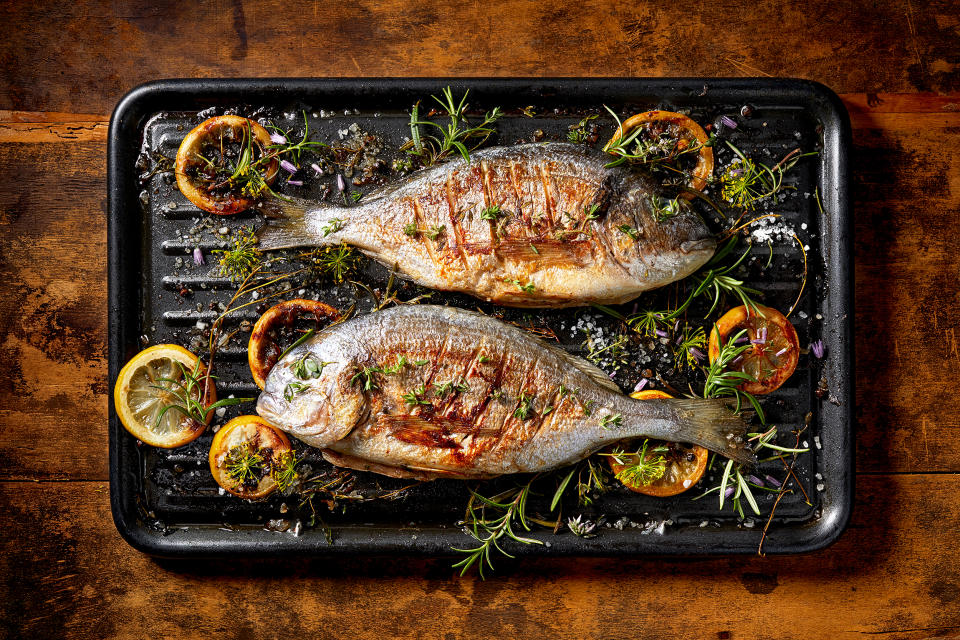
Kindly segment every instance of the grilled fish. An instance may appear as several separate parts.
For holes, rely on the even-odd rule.
[[[280,214],[258,232],[261,249],[337,244],[344,241],[428,288],[467,293],[499,304],[520,307],[566,307],[597,303],[614,304],[629,301],[645,291],[682,279],[703,265],[714,254],[716,242],[698,215],[682,204],[664,214],[663,204],[671,201],[658,197],[656,186],[648,177],[626,167],[605,167],[610,156],[584,146],[561,143],[545,143],[489,148],[473,153],[469,162],[461,158],[414,173],[409,178],[371,193],[357,206],[316,205],[302,200],[272,202],[274,213]]]
[[[409,305],[363,316],[328,328],[289,352],[270,372],[256,409],[264,419],[308,444],[321,448],[326,459],[333,464],[397,477],[438,478],[481,478],[513,473],[545,471],[571,464],[614,442],[640,436],[699,444],[744,463],[753,458],[742,438],[746,425],[719,400],[686,399],[634,400],[623,394],[600,369],[511,325],[479,313],[443,306]]]

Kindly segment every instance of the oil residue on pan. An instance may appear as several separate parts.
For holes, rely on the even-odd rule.
[[[715,230],[743,227],[729,264],[751,245],[750,254],[728,275],[761,292],[763,304],[790,314],[803,349],[818,339],[828,343],[825,359],[801,354],[797,372],[776,392],[762,398],[767,424],[779,428],[778,444],[808,448],[810,452],[764,463],[752,476],[759,517],[742,499],[743,518],[728,504],[720,511],[717,492],[692,500],[722,480],[725,464],[716,460],[696,489],[668,499],[633,494],[612,478],[607,493],[591,492],[586,502],[577,499],[576,477],[556,510],[549,503],[565,472],[539,481],[528,512],[543,521],[561,521],[558,535],[543,526],[530,535],[551,544],[510,546],[517,553],[677,553],[756,552],[770,510],[777,504],[764,548],[768,551],[800,551],[835,539],[849,514],[848,350],[846,344],[846,276],[826,258],[830,251],[844,251],[845,208],[834,183],[846,153],[830,141],[844,141],[843,118],[822,103],[821,91],[804,83],[778,85],[783,91],[758,93],[742,83],[712,83],[706,95],[669,81],[628,81],[603,90],[566,80],[543,86],[472,82],[471,103],[479,114],[498,105],[506,111],[488,145],[579,138],[600,147],[616,127],[604,104],[623,115],[654,108],[682,111],[717,134],[715,177],[744,165],[729,143],[753,161],[772,167],[793,149],[820,154],[799,161],[784,177],[783,188],[748,211],[725,207],[722,214],[700,199],[693,204]],[[111,276],[137,290],[138,307],[111,299],[111,321],[116,328],[111,354],[112,375],[135,350],[147,344],[177,343],[205,356],[211,325],[229,302],[238,284],[219,268],[220,254],[265,221],[256,211],[228,217],[206,216],[179,194],[168,166],[186,132],[206,117],[233,112],[271,123],[297,139],[308,126],[311,139],[331,145],[333,162],[304,161],[293,183],[276,188],[297,197],[352,202],[376,186],[405,175],[408,156],[400,150],[410,137],[410,107],[448,84],[440,81],[387,88],[301,83],[266,100],[263,85],[237,82],[214,102],[202,85],[175,83],[148,86],[119,108],[138,113],[141,137],[113,135],[111,146]],[[302,477],[325,489],[249,502],[222,492],[206,466],[212,431],[178,450],[136,447],[114,418],[111,431],[113,500],[118,526],[137,547],[162,555],[281,552],[394,551],[441,553],[453,546],[474,546],[458,529],[474,483],[448,480],[419,484],[363,473],[345,473],[323,461],[318,451],[296,442]],[[527,328],[600,366],[626,393],[641,385],[680,394],[703,388],[703,374],[685,356],[683,327],[708,329],[723,310],[741,303],[728,295],[710,315],[709,295],[696,299],[676,322],[632,332],[616,316],[676,308],[690,290],[690,281],[665,287],[612,310],[587,307],[558,310],[508,309],[460,295],[431,292],[395,277],[383,266],[364,259],[356,272],[340,283],[328,276],[290,280],[258,294],[277,297],[242,308],[225,319],[216,355],[219,396],[256,396],[245,351],[251,326],[268,306],[286,298],[318,299],[344,312],[369,313],[390,295],[403,302],[429,293],[429,302],[477,309]],[[576,538],[563,524],[574,516],[599,525],[594,538]],[[519,479],[507,477],[483,483],[482,493],[489,496],[516,486]],[[252,404],[218,412],[214,426],[253,409]],[[720,185],[705,188],[709,199],[722,200]],[[829,515],[831,531],[816,528]],[[823,442],[839,449],[825,456]],[[776,490],[789,479],[790,492]]]

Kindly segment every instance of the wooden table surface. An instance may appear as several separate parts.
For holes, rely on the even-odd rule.
[[[951,0],[806,3],[553,3],[534,0],[438,5],[404,1],[325,3],[215,1],[150,7],[132,0],[0,4],[5,37],[0,40],[0,353],[8,368],[0,384],[0,638],[215,637],[297,637],[306,630],[322,637],[837,638],[880,636],[887,638],[960,637],[960,415],[956,390],[960,361],[960,165],[952,154],[960,140],[960,12]],[[295,76],[794,76],[822,81],[843,96],[853,122],[852,180],[856,271],[856,499],[851,527],[832,548],[807,556],[697,559],[533,559],[502,568],[494,579],[457,578],[446,560],[412,559],[193,562],[185,564],[154,561],[129,548],[114,529],[108,501],[106,303],[106,139],[109,113],[122,94],[141,82],[164,77]]]

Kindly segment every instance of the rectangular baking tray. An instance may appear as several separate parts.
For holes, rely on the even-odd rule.
[[[407,134],[410,106],[450,85],[457,96],[468,90],[478,112],[499,105],[508,111],[500,126],[499,143],[510,144],[524,138],[559,139],[589,111],[609,121],[602,104],[626,114],[654,108],[688,111],[701,125],[731,114],[740,124],[730,135],[748,153],[773,165],[777,150],[799,146],[820,151],[788,175],[795,192],[775,207],[808,246],[809,278],[794,321],[803,347],[816,337],[823,340],[828,356],[821,362],[803,356],[797,372],[767,407],[784,434],[808,421],[803,438],[812,449],[798,461],[796,472],[810,499],[809,506],[796,491],[781,500],[763,546],[764,553],[801,553],[823,548],[837,539],[849,521],[853,496],[853,412],[852,255],[847,180],[851,130],[845,109],[835,93],[815,82],[787,79],[280,79],[164,80],[143,85],[126,94],[111,116],[108,151],[109,369],[111,389],[123,364],[147,343],[186,342],[197,325],[213,317],[208,303],[223,299],[226,285],[208,272],[190,270],[191,240],[181,236],[202,217],[161,173],[140,181],[154,161],[141,154],[174,155],[184,133],[205,117],[226,112],[270,116],[287,128],[302,125],[303,113],[320,140],[334,141],[354,122],[396,149]],[[451,547],[475,546],[459,525],[467,495],[463,481],[438,481],[417,487],[399,500],[365,502],[322,515],[325,526],[297,527],[303,513],[294,500],[276,495],[263,502],[245,502],[218,491],[205,465],[211,434],[172,452],[141,445],[123,429],[111,403],[109,411],[111,507],[118,531],[135,549],[161,557],[371,554],[450,554]],[[564,517],[580,514],[602,522],[597,537],[585,539],[536,527],[529,535],[545,545],[505,545],[511,553],[553,555],[702,555],[756,553],[770,504],[761,500],[763,516],[741,520],[728,508],[718,512],[715,495],[695,502],[686,495],[662,500],[621,491],[605,495],[589,509],[564,501]],[[797,269],[798,249],[784,242],[770,249],[770,267],[755,282],[779,306],[788,307],[799,283],[775,273],[781,264]],[[506,311],[506,320],[559,325],[562,345],[582,353],[580,338],[568,331],[585,312],[598,325],[615,321],[589,309],[545,313]],[[241,344],[225,348],[218,369],[220,395],[254,395]],[[388,275],[385,268],[370,264],[360,278],[382,288]],[[252,213],[214,221],[232,230],[256,222]],[[438,296],[432,301],[471,307],[479,304],[466,296]],[[620,371],[616,379],[623,388],[636,382],[637,371]],[[337,302],[338,290],[320,288],[307,293]],[[738,118],[743,104],[754,109],[751,118]],[[205,255],[220,245],[202,240]],[[549,518],[542,494],[537,512]],[[317,469],[323,464],[315,454],[306,452]],[[537,116],[530,118],[521,112],[528,105]],[[365,477],[361,483],[380,484],[381,479]],[[184,286],[193,291],[188,299],[179,294]]]

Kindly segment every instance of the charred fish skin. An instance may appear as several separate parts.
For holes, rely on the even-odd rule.
[[[700,444],[745,463],[753,458],[741,439],[746,426],[719,401],[703,400],[636,401],[624,396],[600,369],[519,329],[482,314],[450,307],[411,304],[360,317],[325,330],[291,351],[270,372],[256,411],[270,423],[311,445],[328,451],[333,462],[393,475],[473,478],[549,470],[571,464],[614,442],[641,436]],[[321,370],[316,377],[303,377],[307,368],[299,365],[309,357]]]
[[[260,248],[272,249],[306,245],[351,244],[382,263],[397,266],[407,277],[429,288],[466,293],[498,304],[521,307],[567,307],[593,303],[614,304],[630,301],[641,293],[689,276],[713,256],[717,243],[700,217],[686,206],[675,216],[658,220],[651,205],[658,188],[647,176],[625,166],[607,167],[609,156],[579,144],[545,143],[490,148],[472,153],[469,162],[462,158],[414,173],[404,181],[381,188],[353,207],[319,206],[300,200],[273,203],[283,214],[259,231]]]

